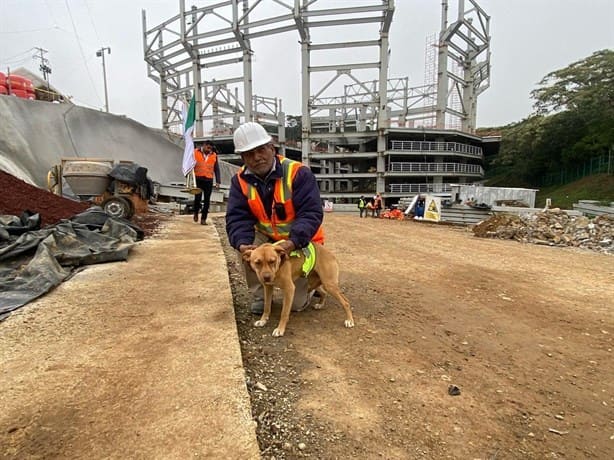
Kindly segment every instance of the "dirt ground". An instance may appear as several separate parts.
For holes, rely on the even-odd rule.
[[[215,227],[193,224],[191,216],[175,216],[156,229],[152,214],[138,220],[152,236],[132,247],[128,261],[93,265],[81,271],[49,293],[13,313],[0,326],[0,459],[49,459],[53,458],[114,459],[258,458],[259,452],[245,379],[225,261]],[[196,261],[205,261],[207,268],[199,267]]]
[[[284,338],[271,337],[280,309],[275,305],[272,319],[265,328],[254,328],[240,265],[224,238],[222,217],[215,221],[226,254],[244,367],[262,457],[266,459],[373,459],[611,458],[614,442],[614,361],[612,357],[614,326],[614,257],[586,250],[527,245],[511,241],[476,238],[467,228],[431,224],[424,222],[359,219],[357,215],[327,214],[325,219],[326,243],[335,253],[341,265],[341,288],[352,303],[356,328],[344,329],[342,308],[333,300],[321,311],[310,309],[292,315]],[[10,329],[24,366],[45,366],[57,389],[67,396],[101,392],[105,405],[98,413],[88,413],[82,423],[92,432],[105,421],[116,427],[97,433],[98,438],[118,436],[130,446],[138,440],[138,427],[130,427],[131,412],[124,409],[135,403],[142,413],[150,406],[144,390],[155,382],[139,382],[139,370],[131,371],[128,386],[115,381],[118,374],[84,378],[89,388],[61,388],[62,382],[91,371],[71,362],[97,346],[95,369],[121,368],[122,358],[106,351],[126,348],[125,360],[134,359],[129,345],[104,337],[104,328],[95,335],[87,334],[96,316],[73,312],[68,319],[80,332],[74,339],[57,340],[58,333],[27,314]],[[18,420],[0,432],[0,456],[12,457],[6,443],[23,438],[23,424]],[[46,457],[61,457],[65,443],[79,438],[55,439],[42,432],[38,438],[53,445]],[[128,304],[142,305],[144,290],[131,288],[112,293]],[[136,328],[148,334],[142,317],[131,317],[127,311],[113,325]],[[165,381],[186,389],[181,369],[189,369],[185,367],[170,369]],[[165,359],[158,347],[137,350],[144,361]],[[89,283],[108,281],[112,274],[95,267]],[[160,268],[140,266],[138,279],[149,280]],[[189,403],[179,414],[187,432],[191,430]],[[59,321],[69,310],[59,304],[49,315]],[[166,242],[159,255],[172,263],[174,252]],[[76,407],[59,403],[57,409],[70,418]],[[40,457],[40,446],[29,445],[26,457]],[[165,434],[165,426],[146,426],[149,432]],[[168,443],[194,442],[194,438],[167,438]],[[53,350],[44,348],[47,338],[53,339]],[[74,355],[70,354],[80,346],[77,339],[87,348]],[[177,447],[177,452],[189,453],[189,445]],[[28,394],[33,405],[41,395]],[[104,457],[122,452],[109,448]],[[175,337],[173,346],[181,346],[181,337]],[[32,405],[36,417],[46,417]],[[97,301],[94,297],[82,300],[83,304]],[[37,330],[37,340],[28,335]],[[41,385],[40,394],[50,390]]]
[[[353,305],[356,328],[344,329],[342,308],[332,299],[324,310],[311,309],[292,315],[284,338],[271,337],[280,309],[274,307],[273,320],[263,329],[253,328],[254,317],[246,312],[249,302],[234,252],[227,251],[243,357],[263,458],[384,459],[610,458],[614,444],[614,361],[612,357],[614,326],[614,257],[582,250],[525,245],[512,241],[476,238],[467,228],[430,224],[425,222],[360,219],[354,215],[325,215],[326,243],[336,254],[341,266],[341,287]],[[448,394],[451,385],[460,389],[460,396]]]

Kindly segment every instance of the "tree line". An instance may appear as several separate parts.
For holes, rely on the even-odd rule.
[[[590,56],[546,75],[531,93],[534,104],[534,113],[521,121],[499,128],[502,138],[499,153],[488,159],[486,165],[487,177],[498,177],[509,186],[538,186],[543,177],[580,165],[596,157],[607,155],[614,149],[614,51],[605,49],[595,52]]]

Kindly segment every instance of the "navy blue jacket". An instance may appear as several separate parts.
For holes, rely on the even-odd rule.
[[[292,193],[292,200],[295,211],[295,219],[292,223],[289,239],[294,243],[297,249],[307,246],[324,220],[320,195],[315,177],[308,167],[301,167],[297,172],[293,182]],[[232,177],[226,215],[226,229],[230,243],[237,251],[240,245],[244,244],[249,245],[254,243],[256,218],[251,212],[248,202],[241,189],[237,175]],[[275,156],[275,168],[264,180],[246,170],[241,173],[243,178],[255,186],[262,200],[265,209],[270,218],[273,203],[274,187],[276,181],[282,177],[282,169],[279,160]]]

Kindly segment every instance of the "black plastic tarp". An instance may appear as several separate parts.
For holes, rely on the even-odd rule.
[[[113,179],[135,186],[139,186],[142,199],[149,199],[153,194],[153,183],[147,176],[148,169],[135,163],[122,163],[115,165],[108,175]],[[113,192],[113,186],[111,186],[109,191]]]
[[[0,248],[0,322],[11,312],[47,292],[67,278],[79,267],[99,263],[126,260],[129,252],[135,243],[143,238],[143,231],[138,227],[123,219],[112,218],[98,207],[93,207],[69,220],[64,220],[54,226],[24,232],[18,236],[11,236],[9,240],[4,240]],[[0,224],[0,228],[5,228],[9,225]]]
[[[25,210],[20,217],[9,215],[0,215],[0,242],[5,241],[10,239],[10,235],[19,235],[28,231],[40,228],[40,214]]]
[[[132,185],[144,185],[147,181],[147,168],[146,168],[134,163],[122,163],[115,165],[108,175],[113,178]]]

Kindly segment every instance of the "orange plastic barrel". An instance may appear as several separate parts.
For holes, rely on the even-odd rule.
[[[6,75],[2,72],[0,72],[0,86],[6,86]]]
[[[35,99],[34,95],[31,93],[25,90],[15,89],[11,89],[11,94],[17,97],[25,99]]]
[[[8,93],[8,88],[6,86],[2,85],[0,85],[0,95],[7,95]]]
[[[34,92],[34,86],[31,80],[25,77],[20,76],[18,75],[12,74],[7,77],[7,81],[6,85],[8,88],[10,82],[11,90],[18,90],[29,91]]]

